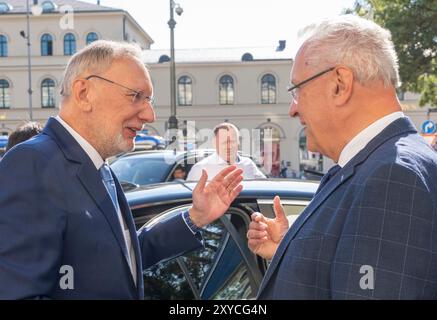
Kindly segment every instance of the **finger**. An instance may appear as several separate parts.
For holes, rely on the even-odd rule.
[[[240,176],[238,177],[232,182],[231,183],[227,188],[227,190],[232,190],[243,180],[243,176]]]
[[[266,220],[266,218],[261,213],[257,212],[256,212],[251,215],[251,217],[252,221],[261,222],[261,221],[265,222]]]
[[[243,187],[242,185],[239,185],[231,191],[230,196],[230,200],[231,202],[238,196],[241,191],[242,191]]]
[[[266,231],[250,230],[247,233],[247,238],[250,239],[261,239],[267,237],[267,233]]]
[[[207,181],[208,175],[206,171],[207,170],[202,169],[202,174],[193,192],[197,190],[196,189],[201,192],[202,192],[205,187]]]
[[[260,231],[265,231],[267,229],[267,225],[265,223],[261,222],[257,222],[252,221],[249,225],[249,229],[252,229]]]
[[[236,166],[234,165],[227,167],[223,169],[215,176],[213,180],[217,181],[218,182],[222,182],[225,177],[231,172],[236,169]]]
[[[240,177],[238,176],[242,176],[243,170],[241,169],[237,169],[228,174],[223,180],[223,184],[226,188],[234,181]]]
[[[274,201],[274,209],[275,215],[278,220],[285,221],[287,220],[286,216],[284,212],[284,209],[280,201],[280,197],[279,196],[275,196]]]

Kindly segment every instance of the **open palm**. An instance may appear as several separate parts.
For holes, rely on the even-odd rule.
[[[222,216],[228,209],[233,200],[236,198],[243,188],[240,183],[243,179],[242,174],[242,170],[238,169],[234,166],[229,166],[218,173],[213,180],[207,183],[207,174],[205,170],[202,171],[202,175],[198,183],[193,191],[193,205],[190,211],[190,217],[196,225],[200,227],[208,224]]]

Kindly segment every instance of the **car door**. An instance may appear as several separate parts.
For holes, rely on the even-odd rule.
[[[205,246],[199,249],[179,257],[159,263],[143,271],[145,299],[154,299],[253,299],[256,295],[263,276],[262,270],[259,268],[258,259],[247,247],[246,233],[250,219],[250,212],[240,207],[231,207],[223,217],[205,227],[201,231]],[[190,207],[190,205],[183,205],[176,208],[170,209],[144,225],[149,227],[158,222],[169,218]]]

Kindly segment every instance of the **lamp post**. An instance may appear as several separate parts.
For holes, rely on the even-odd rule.
[[[175,65],[174,42],[174,30],[176,23],[174,16],[174,12],[180,16],[183,11],[179,4],[175,3],[174,0],[170,0],[170,19],[168,23],[170,30],[170,53],[171,57],[170,66],[170,87],[171,97],[171,114],[168,120],[168,127],[170,135],[173,143],[176,139],[177,132],[178,126],[178,121],[176,117],[176,80]]]
[[[30,15],[29,0],[26,0],[26,16],[27,26],[27,30],[26,34],[23,30],[19,32],[21,33],[20,34],[23,38],[27,40],[27,47],[28,69],[28,84],[29,112],[29,117],[30,121],[33,121],[32,102],[32,92],[33,94],[32,86],[31,65],[31,52],[30,31]]]

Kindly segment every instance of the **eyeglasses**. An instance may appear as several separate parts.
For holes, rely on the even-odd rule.
[[[148,96],[141,92],[139,92],[123,85],[113,81],[97,75],[91,75],[87,77],[84,79],[88,80],[92,78],[97,78],[103,80],[121,87],[130,91],[134,93],[126,95],[130,97],[132,98],[132,103],[137,105],[141,104],[145,101],[154,106],[155,100],[156,99],[152,96]]]
[[[290,86],[287,90],[291,95],[294,103],[297,103],[298,99],[298,89],[303,85],[317,78],[322,75],[335,69],[335,67],[330,67],[332,68],[327,69],[316,74],[306,79],[295,85]]]

